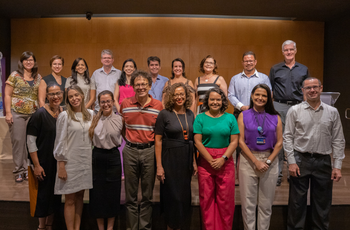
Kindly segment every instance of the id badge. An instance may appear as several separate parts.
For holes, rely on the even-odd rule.
[[[257,137],[257,144],[260,145],[264,145],[266,142],[266,138],[264,137]]]

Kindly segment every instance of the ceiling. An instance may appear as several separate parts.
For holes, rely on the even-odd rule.
[[[81,15],[79,16],[84,16],[86,12],[90,11],[96,16],[102,16],[105,14],[114,14],[111,16],[117,16],[116,14],[146,14],[153,16],[169,14],[179,16],[184,15],[202,15],[252,17],[275,17],[295,20],[312,21],[328,21],[346,14],[350,12],[350,0],[250,0],[152,0],[130,0],[126,1],[110,0],[28,0],[0,0],[0,18],[32,18]]]

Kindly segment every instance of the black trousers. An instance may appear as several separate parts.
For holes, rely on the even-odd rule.
[[[311,229],[320,229],[318,230],[328,229],[329,225],[329,212],[331,207],[332,197],[332,191],[333,181],[331,180],[332,168],[330,155],[312,155],[308,153],[302,153],[294,151],[295,160],[300,170],[300,177],[294,177],[290,176],[290,184],[288,208],[287,227],[288,230],[300,229],[304,229],[307,209],[307,195],[310,184],[310,193],[311,217]]]

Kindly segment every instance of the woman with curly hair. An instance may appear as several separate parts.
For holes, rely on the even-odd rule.
[[[195,90],[197,91],[197,95],[199,100],[197,109],[197,113],[199,113],[204,112],[207,108],[203,108],[203,101],[205,97],[205,93],[210,89],[214,87],[217,87],[221,89],[225,94],[227,97],[227,85],[224,78],[221,76],[217,74],[217,67],[216,60],[210,55],[209,55],[202,59],[202,60],[200,64],[200,68],[199,70],[203,75],[197,78],[197,81],[195,81]]]
[[[74,60],[74,61],[71,68],[71,76],[67,78],[65,86],[66,90],[69,86],[75,85],[79,86],[82,91],[83,91],[84,95],[85,106],[87,109],[91,107],[95,102],[96,96],[96,87],[95,83],[93,79],[90,79],[88,66],[86,62],[83,58],[78,58]]]
[[[198,170],[199,192],[200,204],[204,229],[210,229],[231,230],[232,227],[235,203],[234,201],[235,187],[235,170],[232,155],[238,145],[239,131],[236,119],[233,115],[225,112],[228,106],[228,101],[223,91],[216,87],[209,90],[206,94],[203,105],[210,109],[198,115],[193,125],[195,136],[194,135],[195,144],[200,154],[198,161]]]
[[[184,227],[189,220],[191,207],[191,177],[197,173],[197,168],[195,158],[195,153],[193,143],[193,128],[194,116],[193,112],[189,109],[192,104],[192,96],[189,87],[182,83],[176,83],[171,86],[167,96],[167,102],[165,106],[166,109],[161,111],[158,116],[155,126],[155,149],[157,165],[157,179],[160,180],[160,196],[161,208],[165,215],[165,220],[169,229],[180,229]]]

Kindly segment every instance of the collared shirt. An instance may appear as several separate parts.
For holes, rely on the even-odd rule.
[[[95,111],[99,111],[100,108],[98,102],[98,94],[104,90],[108,90],[114,93],[115,87],[117,81],[120,77],[121,73],[121,71],[112,66],[111,70],[108,74],[105,72],[103,67],[94,71],[93,75],[92,75],[91,79],[93,79],[95,83],[96,93]]]
[[[280,62],[282,63],[277,64],[271,68],[269,77],[271,82],[273,92],[273,96],[275,100],[294,100],[303,101],[302,82],[309,76],[308,69],[305,65],[295,62],[295,65],[290,69],[284,62]]]
[[[271,90],[271,85],[268,76],[255,70],[255,72],[252,76],[248,77],[246,75],[244,72],[238,74],[232,77],[230,83],[228,91],[228,98],[233,106],[234,106],[238,109],[245,105],[245,106],[249,106],[250,104],[250,98],[252,89],[258,84],[264,84],[268,85]]]
[[[151,101],[143,107],[141,107],[141,104],[136,100],[135,96],[128,98],[124,99],[122,103],[120,108],[121,114],[124,119],[126,131],[126,139],[133,143],[148,143],[154,141],[155,136],[154,134],[155,124],[159,113],[163,108],[162,103],[158,100],[154,99],[151,95]]]
[[[284,150],[287,154],[288,162],[290,164],[296,163],[294,156],[294,150],[304,153],[315,153],[327,155],[333,153],[334,162],[333,167],[341,170],[342,162],[345,156],[344,152],[345,146],[345,142],[342,125],[339,114],[336,108],[321,102],[320,106],[316,109],[314,109],[305,101],[290,108],[287,114],[284,135],[284,143],[283,141]]]
[[[157,82],[152,83],[152,86],[150,91],[149,92],[150,95],[155,99],[162,101],[162,99],[163,89],[165,84],[169,79],[166,77],[162,76],[158,74],[156,81]]]

